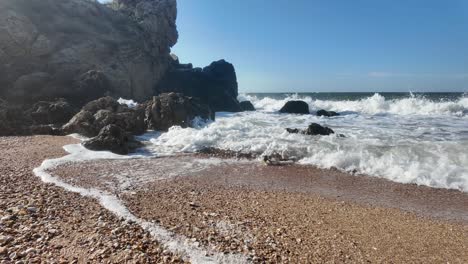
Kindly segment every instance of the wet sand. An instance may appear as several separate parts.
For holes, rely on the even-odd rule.
[[[81,197],[77,194],[68,192],[51,184],[45,184],[32,173],[33,169],[41,164],[44,159],[60,157],[66,154],[62,147],[66,144],[76,143],[78,141],[70,137],[34,136],[32,137],[0,137],[0,222],[0,263],[170,263],[177,262],[181,258],[165,250],[146,232],[136,224],[122,221],[103,208],[93,199]]]
[[[468,263],[468,194],[457,191],[402,184],[372,177],[351,175],[333,170],[322,170],[309,166],[296,166],[274,167],[246,161],[238,163],[227,160],[209,159],[202,155],[185,156],[139,160],[117,160],[71,164],[53,171],[66,181],[86,187],[98,187],[103,190],[119,194],[134,214],[149,221],[155,221],[167,229],[190,238],[192,242],[217,251],[229,253],[236,252],[246,255],[255,262],[280,262],[305,263],[341,262],[348,263],[362,262],[429,263]],[[123,185],[121,179],[130,179]]]

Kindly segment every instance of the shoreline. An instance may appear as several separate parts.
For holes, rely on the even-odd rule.
[[[408,261],[463,262],[468,260],[468,223],[466,214],[468,195],[457,191],[396,183],[383,179],[366,176],[355,176],[333,170],[324,170],[302,165],[273,167],[247,161],[236,162],[199,154],[174,157],[95,161],[67,164],[51,171],[63,181],[88,188],[93,187],[116,194],[134,215],[149,222],[153,222],[174,233],[188,238],[191,243],[215,252],[244,255],[255,263],[296,261],[319,262]],[[99,233],[116,239],[109,227],[122,224],[113,214],[101,207],[96,201],[41,182],[26,169],[38,165],[39,159],[58,157],[65,154],[60,146],[78,142],[71,137],[39,137],[0,138],[0,145],[9,147],[10,159],[19,158],[25,160],[14,166],[25,165],[23,178],[41,190],[45,186],[54,190],[66,206],[56,210],[46,210],[57,205],[43,204],[39,212],[45,211],[46,216],[59,219],[56,224],[64,230],[53,243],[64,244],[53,256],[81,260],[93,255],[93,259],[121,260],[129,252],[123,247],[114,248],[110,243],[98,243],[102,249],[89,252],[89,246],[79,245],[75,232],[80,229],[80,236],[92,236],[96,228],[105,229]],[[131,241],[139,241],[143,233],[145,249],[146,259],[140,255],[132,255],[133,259],[140,257],[142,262],[160,262],[181,261],[180,257],[170,253],[138,226],[134,226],[126,235]],[[28,193],[21,189],[21,181],[10,181],[6,184],[23,198],[33,195],[46,199],[50,192]],[[76,215],[93,219],[99,224],[87,220],[77,226]],[[17,241],[24,249],[16,255],[23,254],[31,243]],[[2,217],[8,206],[1,205]],[[122,184],[123,174],[128,181]]]
[[[308,166],[266,166],[246,160],[234,161],[229,159],[209,158],[205,155],[196,154],[167,157],[125,160],[111,160],[67,165],[52,172],[63,180],[87,187],[93,187],[116,193],[133,214],[142,219],[153,222],[174,233],[188,238],[192,243],[216,252],[243,254],[255,263],[268,262],[370,262],[393,261],[466,262],[468,258],[468,225],[466,219],[468,195],[457,191],[396,183],[383,179],[364,176],[355,176],[333,170],[323,170]],[[121,185],[124,179],[129,181]]]

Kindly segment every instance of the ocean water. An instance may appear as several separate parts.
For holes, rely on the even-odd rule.
[[[239,101],[250,100],[256,108],[257,112],[229,113],[225,112],[217,113],[215,122],[204,123],[200,120],[194,120],[194,128],[173,127],[166,133],[149,133],[140,138],[151,142],[147,151],[154,155],[164,155],[183,152],[195,152],[206,147],[212,147],[248,153],[252,152],[263,155],[278,153],[287,157],[296,157],[300,164],[309,164],[324,168],[335,168],[349,172],[384,178],[401,183],[414,183],[434,187],[457,189],[468,193],[468,95],[461,93],[441,93],[423,94],[401,93],[308,93],[304,94],[240,94]],[[285,128],[306,128],[312,121],[332,128],[336,133],[345,135],[345,138],[336,135],[324,136],[311,136],[287,133]],[[279,110],[288,100],[305,100],[309,105],[311,115],[279,114]],[[337,111],[341,116],[329,118],[314,116],[318,109]]]

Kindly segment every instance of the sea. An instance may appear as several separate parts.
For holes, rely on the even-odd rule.
[[[260,156],[278,154],[284,157],[296,159],[298,164],[314,166],[327,169],[332,168],[355,174],[384,178],[396,182],[423,185],[432,187],[453,189],[468,192],[468,94],[464,93],[247,93],[239,95],[239,101],[251,101],[258,111],[236,113],[222,112],[216,113],[216,121],[194,120],[193,128],[171,127],[168,132],[151,132],[140,137],[147,145],[145,151],[151,155],[157,156],[196,152],[207,147],[211,147],[245,153],[254,153]],[[287,133],[286,128],[305,128],[311,123],[318,123],[333,129],[336,133],[328,136],[313,136]],[[289,100],[302,100],[308,103],[311,115],[284,114],[278,113],[282,106]],[[341,115],[334,117],[319,117],[314,114],[321,109],[337,112]]]

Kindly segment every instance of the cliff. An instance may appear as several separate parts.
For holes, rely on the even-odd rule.
[[[116,0],[111,4],[106,6],[90,0],[0,0],[0,97],[19,103],[29,103],[61,97],[77,104],[81,104],[104,95],[111,95],[140,100],[146,100],[152,95],[154,87],[161,79],[171,65],[170,49],[177,41],[178,35],[176,27],[177,6],[175,0]]]

